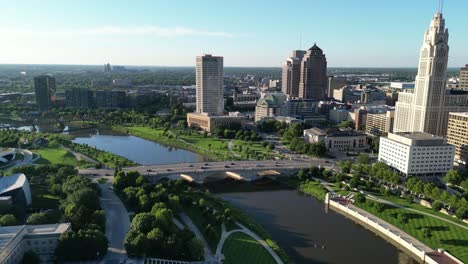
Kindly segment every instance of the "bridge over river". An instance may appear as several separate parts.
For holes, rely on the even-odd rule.
[[[335,164],[328,160],[314,159],[312,160],[284,160],[274,161],[270,160],[260,161],[236,161],[214,162],[192,163],[167,164],[159,165],[151,165],[128,167],[122,169],[125,171],[137,171],[142,175],[146,176],[150,181],[154,183],[164,178],[170,178],[174,179],[181,178],[193,182],[202,183],[208,178],[219,177],[223,178],[228,177],[240,180],[251,181],[266,176],[287,175],[302,168],[308,168],[312,166],[333,168]],[[114,169],[79,169],[80,174],[105,177],[114,175]]]

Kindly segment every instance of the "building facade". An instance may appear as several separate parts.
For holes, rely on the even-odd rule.
[[[56,82],[54,77],[49,75],[43,75],[34,77],[34,85],[36,100],[37,105],[39,110],[44,111],[49,110],[52,106],[52,101],[54,100],[56,89]]]
[[[327,91],[326,96],[329,98],[334,98],[334,91],[335,89],[339,89],[347,85],[347,81],[346,77],[340,77],[332,76],[328,76]]]
[[[453,168],[453,163],[455,152],[455,147],[447,143],[447,139],[422,132],[399,132],[397,133],[389,133],[387,137],[380,137],[379,155],[378,160],[385,163],[391,167],[397,170],[402,174],[408,176],[431,176],[444,175]]]
[[[102,90],[100,91],[96,91],[95,103],[98,108],[105,108],[112,109],[123,108],[127,106],[127,96],[125,91],[116,91],[106,90]]]
[[[296,57],[290,57],[283,63],[282,74],[282,92],[287,95],[295,98],[299,96],[299,84],[301,76],[301,60]]]
[[[304,56],[301,63],[301,74],[299,86],[299,97],[303,99],[310,99],[321,100],[326,97],[327,86],[328,82],[327,71],[327,62],[326,57],[322,50],[315,43],[307,52]]]
[[[5,264],[20,264],[24,254],[29,251],[34,251],[40,258],[42,263],[55,263],[55,258],[54,253],[59,241],[60,235],[70,229],[70,223],[62,223],[60,224],[38,225],[8,226],[6,227],[0,227],[0,263]]]
[[[196,113],[207,113],[219,115],[222,115],[224,111],[223,84],[223,57],[219,56],[213,56],[208,54],[201,56],[197,56],[196,61]]]
[[[79,88],[79,89],[66,90],[65,93],[65,103],[66,107],[75,108],[89,108],[93,107],[93,94],[92,90]]]
[[[445,27],[445,20],[441,13],[436,13],[432,20],[429,28],[424,35],[424,41],[420,52],[420,56],[414,91],[413,93],[407,92],[401,92],[396,103],[395,122],[394,132],[405,132],[418,131],[441,136],[445,136],[447,131],[448,113],[453,112],[468,111],[468,94],[453,93],[446,89],[446,75],[449,52],[448,40],[449,36],[448,30]]]
[[[324,143],[328,151],[360,151],[368,149],[369,147],[366,136],[365,134],[359,131],[355,131],[351,129],[339,129],[335,128],[327,129],[322,129],[315,127],[313,128],[304,130],[303,134],[305,142],[314,143]]]
[[[287,97],[281,93],[269,93],[263,95],[263,97],[259,99],[256,106],[255,115],[255,122],[260,122],[263,118],[268,117],[287,116],[288,112],[287,107],[285,102]]]
[[[462,113],[458,113],[450,112],[449,117],[447,135],[447,140],[449,144],[455,146],[455,161],[464,164],[468,164],[468,113],[464,112]]]
[[[386,135],[393,132],[394,118],[394,113],[396,113],[392,110],[387,110],[381,113],[368,113],[366,119],[366,132],[367,134],[379,137],[380,136]]]
[[[187,120],[188,126],[194,128],[201,129],[210,133],[214,132],[216,128],[224,129],[229,128],[238,128],[242,126],[242,122],[245,118],[241,116],[217,115],[211,115],[207,113],[187,113]]]
[[[459,87],[461,90],[468,91],[468,64],[464,66],[466,67],[461,68],[460,70],[459,83]]]

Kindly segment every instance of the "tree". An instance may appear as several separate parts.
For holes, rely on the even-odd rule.
[[[356,161],[359,164],[369,164],[370,160],[369,156],[365,154],[359,154]]]
[[[354,197],[355,201],[358,203],[363,203],[367,200],[366,199],[365,195],[361,193],[357,193]]]
[[[24,253],[20,264],[39,264],[41,263],[41,259],[40,258],[34,251],[30,250]]]
[[[351,121],[347,120],[349,121],[344,121],[339,124],[339,127],[346,128],[354,128],[355,126],[353,121]]]
[[[204,255],[204,246],[202,242],[198,239],[194,237],[190,240],[189,241],[187,245],[187,249],[188,257],[192,260],[202,260]]]
[[[449,170],[444,177],[443,180],[448,183],[455,185],[459,185],[461,183],[463,179],[459,172],[460,171],[454,170]]]
[[[108,241],[106,237],[102,232],[98,230],[88,229],[82,229],[77,232],[73,231],[69,231],[65,232],[60,236],[58,245],[56,249],[55,254],[60,260],[65,261],[92,260],[101,258],[105,256],[107,252],[108,245]]]
[[[443,204],[439,201],[434,201],[432,204],[432,209],[437,212],[441,210],[443,208]]]
[[[468,207],[461,207],[456,210],[455,214],[458,218],[462,220],[464,219],[468,219]]]
[[[384,211],[385,209],[385,205],[381,203],[375,202],[373,206],[376,211],[380,213]]]
[[[32,213],[28,218],[26,223],[29,225],[40,225],[49,223],[49,219],[47,215],[48,214],[42,213]]]
[[[142,256],[146,254],[147,254],[151,246],[150,244],[150,240],[143,233],[139,232],[136,230],[130,230],[127,234],[124,240],[124,245],[127,252],[130,256]]]
[[[151,231],[153,228],[155,224],[155,217],[153,214],[149,213],[140,213],[136,215],[135,215],[131,223],[131,229],[145,234]]]
[[[0,226],[13,226],[18,224],[18,221],[14,215],[10,214],[7,214],[0,217]]]

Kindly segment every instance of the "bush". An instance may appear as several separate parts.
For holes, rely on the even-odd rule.
[[[468,219],[468,207],[461,207],[456,210],[455,214],[458,218],[463,220],[464,219]]]
[[[375,202],[373,206],[376,211],[380,213],[384,211],[385,209],[385,205],[381,203]]]
[[[357,193],[354,197],[355,201],[358,203],[363,203],[367,200],[366,199],[365,195],[361,193]]]
[[[49,220],[47,214],[43,213],[32,213],[28,218],[26,223],[29,225],[36,225],[47,224]]]
[[[3,215],[0,219],[0,225],[3,226],[13,226],[18,224],[18,221],[14,215],[10,214],[5,214],[7,215]]]
[[[404,224],[408,223],[409,218],[408,218],[407,214],[402,213],[398,213],[396,219],[397,217],[397,219],[400,223]]]
[[[441,210],[443,208],[443,204],[439,201],[434,201],[432,204],[432,209],[437,212]]]

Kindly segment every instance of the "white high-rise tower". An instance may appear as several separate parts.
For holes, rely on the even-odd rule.
[[[217,56],[213,56],[208,54],[203,56],[197,56],[196,61],[196,113],[205,113],[222,115],[224,110],[223,87],[223,57]]]
[[[448,60],[449,49],[448,42],[449,35],[448,31],[445,27],[445,21],[439,7],[439,11],[435,14],[428,29],[425,33],[418,66],[418,73],[416,77],[414,92],[400,92],[396,106],[394,132],[410,132],[417,131],[424,132],[436,135],[445,136],[447,128],[448,116],[448,112],[453,111],[464,111],[467,107],[468,95],[452,94],[451,91],[446,89],[446,75]]]

